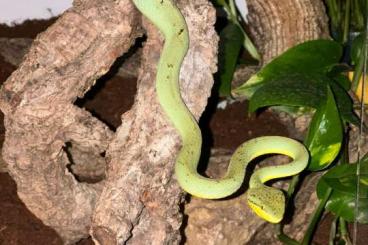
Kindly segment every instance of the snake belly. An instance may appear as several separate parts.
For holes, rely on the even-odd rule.
[[[276,136],[259,137],[245,142],[236,150],[231,159],[225,176],[220,179],[211,179],[198,174],[197,168],[201,152],[202,137],[197,122],[184,103],[181,97],[179,85],[179,76],[181,65],[189,47],[189,38],[188,29],[184,18],[172,0],[133,0],[138,10],[156,26],[164,36],[165,42],[157,68],[156,81],[156,90],[159,102],[167,116],[181,136],[182,146],[177,157],[175,167],[175,174],[180,186],[187,192],[197,197],[209,199],[217,199],[226,197],[238,190],[243,183],[247,164],[255,158],[265,154],[285,154],[293,159],[289,164],[262,168],[256,171],[251,177],[247,194],[247,200],[250,207],[260,216],[270,222],[276,223],[282,220],[285,207],[285,198],[281,190],[263,185],[263,183],[271,179],[295,175],[302,171],[308,164],[308,153],[304,146],[298,142],[288,138]]]

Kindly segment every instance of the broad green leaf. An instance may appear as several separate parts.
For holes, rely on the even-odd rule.
[[[279,76],[284,76],[287,74],[299,73],[304,74],[327,74],[335,64],[339,63],[342,53],[342,46],[336,42],[329,40],[314,40],[302,43],[291,48],[273,60],[259,71],[259,72],[251,77],[247,82],[235,89],[233,91],[234,96],[242,96],[251,97],[254,92],[265,83],[269,82]]]
[[[340,79],[344,84],[344,89],[346,85],[348,87],[347,90],[349,89],[351,84],[350,81],[346,75],[343,75],[344,72],[345,74],[351,70],[351,67],[344,63],[340,63],[342,64],[334,64],[330,67],[328,71],[327,76],[334,79],[337,77],[337,79],[340,83]],[[342,76],[342,78],[339,77]]]
[[[347,75],[343,74],[336,74],[335,76],[331,77],[334,81],[340,85],[345,91],[349,91],[351,87],[351,82],[348,77]]]
[[[271,81],[265,84],[254,93],[250,100],[249,109],[252,112],[262,107],[279,105],[286,106],[292,106],[309,107],[318,108],[319,106],[324,100],[326,96],[326,85],[329,79],[329,78],[321,76],[313,76],[306,74],[286,74],[283,76],[278,76]]]
[[[359,119],[355,113],[354,112],[353,107],[353,103],[350,96],[349,95],[340,85],[335,82],[331,82],[330,84],[333,92],[340,115],[342,119],[345,123],[351,123],[357,125],[359,125]]]
[[[329,200],[326,205],[326,209],[343,218],[348,221],[354,221],[355,215],[354,216],[355,208],[355,199],[357,191],[356,185],[357,181],[356,171],[357,167],[357,164],[343,164],[330,169],[320,180],[317,186],[317,196],[321,199],[328,188],[332,188],[332,193]],[[361,161],[360,176],[359,207],[359,212],[357,218],[358,222],[363,223],[368,223],[368,158],[366,158]]]
[[[219,68],[218,77],[220,81],[220,85],[219,90],[220,96],[226,96],[230,95],[232,78],[236,67],[237,61],[242,44],[244,40],[244,37],[240,29],[237,25],[230,23],[221,31],[220,36],[219,64]]]
[[[334,97],[330,88],[328,86],[327,92],[326,101],[318,108],[313,117],[309,128],[305,143],[310,152],[311,156],[310,165],[309,163],[308,169],[313,171],[317,171],[325,168],[333,162],[338,154],[340,150],[342,142],[343,134],[343,130],[342,125],[337,107],[335,101]]]

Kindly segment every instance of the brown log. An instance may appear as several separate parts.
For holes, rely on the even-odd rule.
[[[54,25],[37,37],[21,65],[11,76],[2,87],[0,95],[0,106],[5,115],[6,136],[3,148],[3,158],[8,164],[8,170],[17,183],[18,195],[31,211],[45,223],[55,229],[67,244],[88,236],[94,206],[101,189],[101,184],[95,185],[79,183],[67,167],[72,161],[66,148],[66,143],[82,151],[90,153],[84,164],[104,162],[100,154],[106,150],[113,134],[107,127],[88,112],[73,105],[74,100],[81,96],[94,84],[95,80],[106,72],[117,57],[127,50],[139,34],[137,12],[129,0],[111,1],[81,0],[74,2],[74,6],[63,14]]]
[[[266,64],[275,57],[279,55],[287,49],[297,44],[308,40],[312,40],[322,38],[326,39],[329,38],[328,19],[323,1],[319,0],[247,0],[249,12],[248,19],[248,24],[250,33],[258,49],[262,56],[262,63]]]
[[[158,30],[145,20],[144,24],[148,38],[141,53],[143,58],[138,80],[139,84],[134,106],[131,110],[122,116],[122,124],[118,129],[107,151],[108,163],[108,177],[96,208],[93,220],[92,234],[96,244],[122,244],[127,240],[132,244],[178,244],[180,240],[180,227],[183,219],[178,207],[182,201],[182,192],[174,178],[173,168],[176,156],[180,147],[180,139],[177,133],[165,116],[157,100],[154,83],[156,68],[163,42],[162,36],[158,34]],[[213,84],[212,73],[216,72],[217,48],[218,38],[214,30],[215,12],[207,0],[190,1],[180,0],[178,4],[188,24],[190,35],[190,48],[182,66],[180,78],[182,95],[186,103],[193,114],[198,119],[205,107]]]

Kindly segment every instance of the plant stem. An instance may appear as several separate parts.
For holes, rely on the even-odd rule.
[[[349,38],[349,34],[350,20],[350,14],[351,4],[351,0],[346,0],[345,11],[344,21],[343,34],[343,41],[342,39],[343,44],[347,43]]]
[[[230,11],[231,11],[232,16],[236,16],[235,17],[237,16],[236,6],[235,8],[234,0],[229,0]]]
[[[350,239],[349,234],[347,227],[346,222],[342,217],[339,217],[339,226],[341,234],[342,239],[346,242],[346,245],[351,245],[352,243]]]
[[[334,245],[334,241],[336,236],[336,232],[337,228],[336,230],[337,225],[338,217],[335,217],[331,224],[331,226],[329,236],[329,245]]]
[[[300,179],[300,175],[298,174],[299,175],[294,175],[291,180],[287,191],[287,205],[289,205],[290,200],[294,193],[297,185],[299,184]]]
[[[327,0],[326,2],[328,7],[329,15],[330,16],[333,29],[336,30],[338,29],[339,22],[338,17],[338,12],[337,7],[336,0]]]
[[[362,47],[358,62],[356,65],[354,72],[354,74],[352,84],[352,89],[355,93],[356,92],[359,84],[359,80],[360,80],[363,70],[364,64],[364,56],[366,48],[366,45],[363,44],[363,47]]]
[[[356,30],[359,30],[364,29],[364,16],[360,5],[359,0],[354,0],[354,6],[352,6],[352,7],[354,14],[351,16],[355,19],[354,23],[355,23]],[[363,8],[364,10],[364,7]]]
[[[244,37],[244,41],[243,44],[244,48],[248,51],[251,56],[258,61],[261,59],[259,54],[255,46],[247,34],[244,30],[242,25],[238,21],[236,8],[234,2],[234,0],[230,0],[228,5],[225,1],[224,5],[225,11],[226,11],[228,15],[228,19],[232,22],[238,26],[242,33]]]
[[[278,239],[283,243],[287,245],[300,245],[299,242],[298,242],[295,240],[284,234],[285,233],[281,233],[277,235]]]
[[[320,201],[319,204],[315,210],[310,221],[306,232],[301,243],[301,245],[309,245],[312,238],[312,236],[315,230],[315,228],[322,214],[326,204],[332,192],[332,188],[329,187],[326,191],[325,195],[323,197]]]
[[[298,184],[300,180],[300,176],[298,175],[294,175],[291,180],[287,191],[286,198],[285,210],[288,210],[293,195]],[[283,231],[283,224],[279,223],[275,225],[275,228],[278,239],[285,244],[289,244],[291,245],[295,244],[299,244],[298,242],[286,235]]]

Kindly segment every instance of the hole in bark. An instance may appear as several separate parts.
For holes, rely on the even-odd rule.
[[[119,127],[121,123],[121,115],[130,109],[134,102],[134,97],[136,93],[136,87],[137,73],[140,63],[140,55],[142,44],[145,40],[145,38],[136,39],[136,42],[127,53],[116,59],[116,60],[108,72],[97,80],[95,85],[81,98],[77,99],[74,104],[79,107],[87,110],[92,113],[92,115],[106,124],[111,130],[115,131],[117,127]]]
[[[67,170],[72,174],[73,174],[74,178],[79,182],[80,182],[80,180],[78,176],[74,174],[72,167],[75,163],[74,163],[72,154],[70,150],[72,147],[72,143],[70,142],[66,142],[64,147],[63,148],[63,149],[67,156],[69,161],[69,164],[66,165]]]
[[[63,148],[68,158],[69,162],[66,166],[67,170],[71,173],[78,182],[95,183],[99,182],[105,178],[105,169],[106,167],[104,159],[105,152],[103,152],[99,155],[95,155],[88,152],[84,151],[77,146],[73,146],[72,142],[66,142]]]

